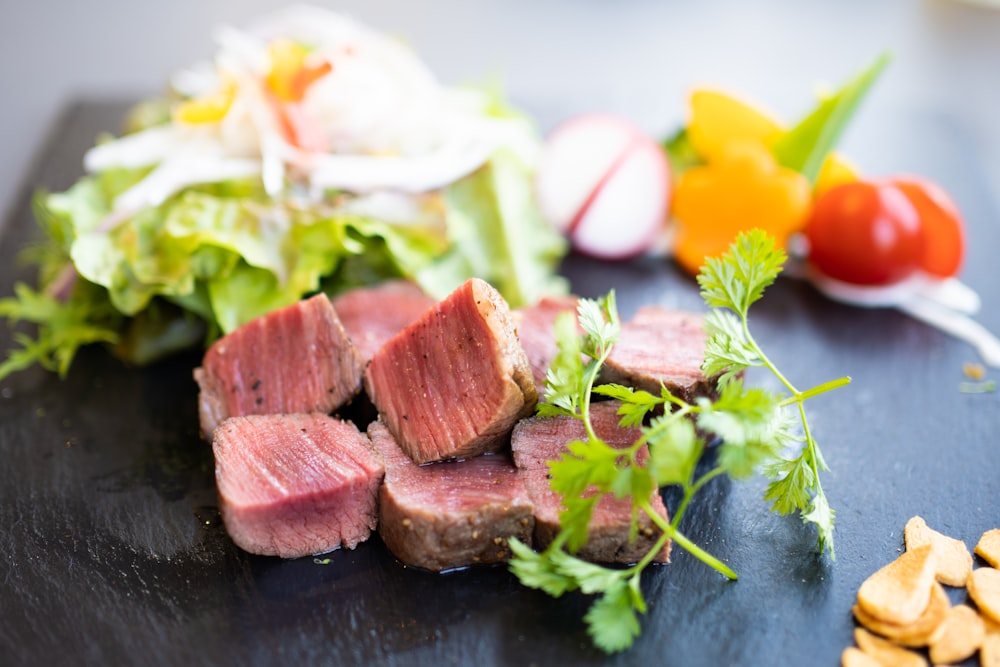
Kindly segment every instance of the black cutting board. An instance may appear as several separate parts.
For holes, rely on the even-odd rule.
[[[194,353],[145,369],[126,368],[101,349],[83,350],[64,381],[35,368],[0,384],[0,664],[340,664],[455,665],[459,664],[834,665],[852,638],[851,606],[858,586],[871,572],[899,555],[905,520],[918,513],[932,526],[973,546],[981,533],[1000,524],[1000,394],[961,394],[962,362],[977,360],[970,347],[893,311],[857,309],[827,301],[806,285],[782,278],[752,313],[753,332],[800,389],[849,373],[852,385],[811,402],[812,425],[833,470],[823,481],[837,514],[836,561],[813,554],[815,534],[796,519],[773,516],[761,499],[764,482],[716,480],[700,493],[681,528],[742,575],[731,583],[676,548],[672,564],[653,569],[643,580],[649,610],[634,649],[609,658],[591,647],[581,620],[587,599],[573,594],[556,601],[520,585],[503,567],[436,575],[404,568],[376,538],[352,551],[330,553],[329,563],[250,556],[232,545],[217,517],[211,449],[198,437]],[[949,119],[913,115],[906,130],[925,137],[919,144],[899,140],[898,162],[912,172],[941,176],[966,213],[971,242],[965,280],[980,291],[985,304],[979,321],[1000,332],[1000,301],[995,256],[1000,249],[1000,218],[977,165],[974,143]],[[65,188],[79,175],[82,154],[100,132],[116,130],[124,108],[118,103],[80,102],[65,111],[29,179],[0,244],[0,294],[10,294],[15,280],[31,277],[13,258],[36,233],[28,201],[32,187]],[[696,285],[662,259],[610,265],[570,256],[563,267],[578,293],[593,297],[615,287],[624,317],[646,302],[700,309]],[[10,347],[10,332],[3,328],[0,349]],[[751,380],[774,386],[766,376],[751,375]]]

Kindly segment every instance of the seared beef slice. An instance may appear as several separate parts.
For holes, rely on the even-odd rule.
[[[399,447],[396,441],[384,424],[374,421],[367,429],[373,444],[384,460],[386,472],[379,498],[379,533],[389,549],[403,563],[435,571],[505,561],[511,556],[507,543],[512,536],[529,545],[534,525],[533,510],[521,477],[506,454],[489,454],[460,461],[442,462],[418,466]]]
[[[550,488],[548,462],[559,459],[572,441],[586,439],[584,424],[578,419],[566,416],[526,418],[515,427],[512,438],[514,462],[521,471],[535,510],[535,546],[542,550],[553,541],[559,530],[560,497]],[[648,553],[661,533],[645,513],[641,513],[637,540],[629,542],[629,529],[631,514],[631,498],[618,499],[606,494],[595,506],[589,529],[588,542],[576,555],[585,560],[603,563],[634,563]],[[611,446],[620,449],[632,445],[641,434],[637,428],[623,428],[618,425],[618,400],[591,404],[591,419],[597,435]],[[654,491],[650,499],[652,506],[661,517],[667,518],[666,509],[658,492]],[[665,563],[669,558],[669,543],[655,559]],[[644,446],[639,457],[642,463],[649,455]]]
[[[200,388],[199,406],[202,434],[210,440],[215,429],[227,417],[255,414],[330,412],[348,401],[361,390],[362,362],[348,338],[328,298],[323,293],[256,319],[218,340],[207,351],[201,367],[193,371]]]
[[[255,415],[228,419],[216,431],[213,446],[216,464],[216,479],[222,517],[228,533],[237,545],[250,553],[291,558],[328,551],[341,546],[352,548],[369,537],[376,525],[377,495],[385,468],[365,436],[352,424],[320,414],[295,414],[291,415]]]
[[[383,419],[405,452],[417,463],[475,456],[504,447],[515,422],[532,411],[537,397],[528,360],[518,341],[507,303],[497,291],[482,280],[472,278],[386,343],[368,364],[365,374],[365,387]]]
[[[537,304],[513,311],[517,325],[519,339],[528,357],[537,391],[540,397],[544,395],[546,377],[548,369],[558,352],[558,346],[555,334],[555,321],[559,315],[566,312],[576,315],[578,298],[573,296],[563,297],[544,297]]]
[[[403,280],[392,280],[373,287],[356,288],[336,296],[332,301],[334,308],[354,346],[365,364],[392,337],[436,304],[436,300],[427,294],[417,284]]]
[[[652,306],[640,308],[632,319],[623,325],[618,340],[601,372],[601,382],[616,383],[644,390],[659,395],[661,382],[676,396],[690,402],[700,396],[712,396],[716,394],[716,378],[706,378],[701,369],[707,339],[703,329],[703,318],[699,314],[677,311]]]

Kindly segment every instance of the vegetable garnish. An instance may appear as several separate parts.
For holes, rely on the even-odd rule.
[[[724,92],[705,89],[695,90],[690,98],[690,119],[685,129],[663,144],[678,174],[672,214],[676,228],[674,255],[682,267],[694,276],[706,258],[722,254],[738,233],[767,224],[766,228],[784,248],[789,235],[804,228],[810,209],[810,196],[828,189],[832,184],[854,179],[854,169],[832,151],[862,99],[888,63],[888,55],[882,55],[833,94],[825,97],[795,125],[787,128],[764,112]],[[740,164],[747,174],[739,177],[732,173]],[[723,208],[738,209],[738,216]]]
[[[707,257],[715,257],[724,252],[742,229],[761,228],[773,236],[782,248],[790,235],[799,230],[809,211],[811,196],[808,180],[799,172],[780,166],[764,144],[757,142],[735,140],[725,144],[711,163],[690,168],[681,175],[675,187],[673,213],[684,224],[679,224],[674,242],[674,259],[689,273],[696,274]]]
[[[676,184],[672,197],[672,255],[680,267],[694,276],[707,258],[722,253],[736,233],[755,227],[766,229],[794,257],[787,274],[810,281],[818,290],[834,300],[867,307],[893,307],[973,345],[988,365],[1000,368],[1000,340],[970,317],[979,309],[979,296],[957,279],[965,254],[965,230],[961,212],[942,187],[918,176],[898,176],[877,181],[860,175],[858,169],[832,150],[856,109],[888,63],[888,55],[881,55],[833,94],[822,98],[804,118],[788,129],[759,109],[719,90],[698,89],[690,97],[690,118],[686,126],[663,144],[672,164]]]
[[[817,289],[835,300],[865,307],[894,307],[974,346],[988,366],[1000,367],[1000,340],[971,317],[980,309],[980,299],[977,293],[957,279],[966,249],[964,222],[958,208],[944,190],[927,179],[910,176],[880,180],[860,179],[830,188],[817,197],[802,237],[804,244],[796,274],[809,280]]]
[[[670,165],[664,152],[658,143],[626,119],[607,113],[591,113],[576,116],[562,123],[550,133],[544,142],[536,180],[536,191],[540,209],[549,222],[567,236],[575,251],[600,259],[623,260],[647,252],[654,246],[667,222],[671,189]]]
[[[36,194],[35,215],[48,240],[34,258],[42,265],[37,291],[19,284],[13,297],[0,300],[0,313],[12,323],[21,320],[39,325],[36,337],[16,336],[17,348],[0,367],[0,378],[36,363],[64,375],[79,347],[96,342],[115,343],[114,351],[132,363],[146,363],[228,332],[252,318],[321,290],[332,293],[394,277],[412,278],[433,296],[442,297],[472,275],[493,283],[514,307],[531,303],[544,294],[565,291],[565,281],[553,274],[566,248],[565,240],[542,220],[534,201],[533,180],[539,142],[530,121],[504,105],[494,90],[451,89],[441,85],[407,47],[348,19],[319,8],[295,7],[244,31],[227,28],[215,35],[220,46],[213,64],[178,72],[170,98],[141,104],[129,118],[129,134],[94,146],[84,157],[88,174],[66,192]]]
[[[629,648],[641,630],[637,615],[647,608],[640,590],[640,575],[670,539],[731,580],[737,578],[736,572],[686,537],[679,527],[694,495],[717,475],[743,479],[759,471],[771,479],[764,496],[781,515],[797,512],[804,521],[817,527],[817,548],[833,557],[834,513],[822,489],[819,473],[828,470],[807,420],[803,403],[808,399],[850,383],[846,376],[804,391],[797,390],[764,353],[748,329],[748,311],[779,274],[787,256],[764,231],[754,230],[741,233],[725,255],[708,260],[698,277],[705,303],[713,309],[706,317],[707,346],[702,370],[709,376],[720,375],[718,399],[687,403],[662,389],[659,395],[618,385],[594,385],[621,328],[612,292],[600,300],[581,300],[577,319],[584,334],[579,335],[572,314],[556,321],[560,352],[550,368],[539,415],[567,415],[584,421],[588,439],[570,443],[569,452],[550,464],[551,486],[562,498],[561,531],[551,545],[540,553],[512,540],[512,570],[522,583],[556,597],[573,590],[600,595],[586,615],[587,629],[596,646],[609,653]],[[644,559],[621,570],[583,561],[572,554],[585,542],[592,508],[602,494],[633,498],[633,517],[643,511],[663,533]],[[621,400],[621,425],[641,427],[641,437],[629,449],[613,450],[594,433],[589,414],[592,393]],[[652,509],[647,499],[655,488],[680,485],[684,496],[669,522]],[[768,368],[788,391],[786,395],[744,385],[742,373],[750,367]],[[720,438],[715,466],[696,478],[696,466],[711,437]],[[636,454],[648,445],[648,466],[638,465]]]

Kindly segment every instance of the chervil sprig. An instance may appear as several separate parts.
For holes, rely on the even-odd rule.
[[[820,548],[832,550],[833,513],[819,483],[819,473],[827,468],[806,419],[803,401],[847,383],[846,377],[798,392],[767,357],[749,332],[747,313],[780,272],[786,256],[765,233],[756,231],[742,234],[723,257],[709,261],[699,277],[703,298],[713,310],[705,319],[707,342],[703,371],[709,376],[719,376],[719,397],[687,403],[662,387],[659,395],[614,384],[596,385],[597,378],[621,330],[613,292],[599,301],[581,299],[577,316],[560,318],[555,326],[560,352],[548,371],[546,397],[537,410],[540,415],[567,415],[584,421],[587,439],[570,442],[564,455],[550,463],[551,488],[561,496],[560,534],[540,554],[513,539],[511,568],[523,584],[557,597],[574,590],[599,596],[585,617],[588,632],[597,646],[608,653],[628,649],[640,632],[639,615],[647,610],[640,588],[641,574],[671,540],[731,580],[737,578],[735,571],[690,540],[678,527],[694,495],[720,474],[740,479],[760,470],[772,479],[765,496],[779,514],[799,511],[804,520],[817,525]],[[593,508],[604,494],[632,498],[631,538],[635,537],[639,514],[645,514],[661,534],[642,560],[627,568],[611,568],[589,563],[572,555],[586,543]],[[616,450],[596,435],[590,421],[590,401],[594,393],[618,400],[621,427],[639,427],[640,437],[629,447]],[[743,371],[754,366],[766,367],[777,376],[791,396],[743,385]],[[657,488],[677,485],[683,494],[669,521],[654,510],[649,499]],[[696,477],[697,465],[706,447],[706,436],[721,439],[714,467]],[[639,456],[648,447],[648,460]]]
[[[819,474],[828,469],[811,431],[803,403],[808,398],[848,384],[850,377],[839,378],[804,392],[797,389],[765,354],[750,332],[748,322],[748,308],[762,296],[764,289],[776,280],[786,258],[784,251],[775,247],[773,239],[759,229],[739,235],[726,256],[708,259],[698,278],[704,300],[712,307],[724,309],[706,318],[708,341],[703,369],[707,373],[727,368],[723,377],[723,386],[750,366],[763,366],[772,372],[791,394],[782,404],[797,408],[803,433],[801,450],[796,455],[787,455],[780,449],[773,453],[774,460],[763,467],[764,472],[771,480],[764,498],[772,502],[772,510],[782,515],[798,511],[804,521],[814,524],[818,532],[818,548],[835,556],[833,539],[834,515],[822,487]],[[794,438],[787,426],[776,431],[780,438],[778,445],[785,445]]]

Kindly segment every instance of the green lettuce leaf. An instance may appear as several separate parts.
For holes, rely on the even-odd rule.
[[[36,193],[36,215],[49,240],[30,254],[42,267],[39,292],[24,292],[0,301],[0,315],[35,322],[39,327],[39,339],[19,338],[22,350],[0,370],[0,377],[36,362],[63,373],[79,346],[93,342],[114,343],[114,353],[139,365],[228,332],[258,316],[324,289],[331,293],[396,277],[416,279],[431,293],[442,297],[471,275],[491,281],[514,306],[530,303],[549,291],[565,291],[565,283],[552,275],[565,250],[562,238],[541,220],[533,202],[530,171],[515,154],[502,151],[480,170],[447,188],[442,195],[446,224],[397,224],[341,212],[328,206],[305,208],[295,202],[268,199],[257,181],[240,180],[187,188],[155,208],[145,209],[114,225],[108,222],[115,198],[140,180],[149,170],[113,170],[81,179],[64,193]],[[42,298],[46,299],[45,315],[25,315],[37,312]]]
[[[477,276],[494,285],[514,308],[530,304],[545,294],[566,292],[566,281],[553,273],[566,250],[564,238],[543,221],[535,205],[529,168],[512,152],[501,149],[479,170],[445,189],[446,220],[452,248],[431,265],[416,274],[418,282],[430,293],[440,297],[448,293],[470,276]]]

